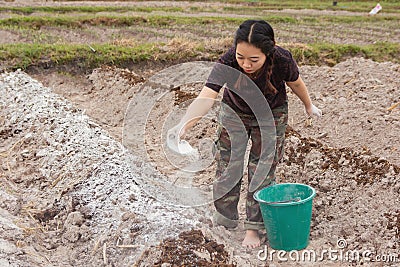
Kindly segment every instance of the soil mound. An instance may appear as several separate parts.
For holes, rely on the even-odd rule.
[[[0,266],[128,266],[134,264],[141,266],[171,266],[175,264],[194,266],[257,266],[270,263],[257,259],[259,250],[246,250],[240,246],[243,236],[243,225],[232,231],[219,227],[213,227],[209,218],[213,208],[207,205],[194,208],[183,208],[159,202],[156,196],[148,193],[148,186],[160,194],[168,181],[168,172],[162,172],[163,155],[152,151],[150,159],[141,157],[120,144],[123,115],[130,99],[140,90],[140,86],[147,78],[131,71],[105,67],[94,71],[89,77],[69,77],[53,74],[42,80],[50,86],[48,88],[21,71],[0,74],[0,131],[1,149],[0,226],[3,230],[0,239]],[[371,251],[371,256],[386,255],[387,263],[392,264],[395,256],[399,259],[400,238],[399,234],[400,210],[396,204],[400,202],[399,138],[400,114],[398,86],[399,66],[392,63],[378,63],[360,58],[352,58],[333,67],[302,66],[301,71],[315,104],[323,110],[324,114],[321,120],[306,121],[301,103],[289,92],[290,116],[284,160],[278,167],[278,182],[295,182],[306,183],[316,188],[309,249],[321,254],[323,249],[337,249],[340,241],[341,251],[360,252]],[[158,109],[181,104],[177,99],[194,97],[197,91],[187,87],[171,88],[170,97],[158,103]],[[215,138],[213,121],[211,126],[205,122],[192,130],[194,139]],[[208,185],[213,177],[213,166],[196,178]],[[272,260],[276,266],[295,266],[299,262]],[[339,262],[324,257],[323,266],[338,266]],[[149,126],[156,131],[160,124],[155,118]],[[239,204],[242,219],[244,215],[244,204],[242,200]],[[302,264],[312,266],[321,263],[316,261]],[[352,262],[369,260],[364,258]]]

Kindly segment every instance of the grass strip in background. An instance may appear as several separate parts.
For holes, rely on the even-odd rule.
[[[43,26],[60,26],[74,28],[80,28],[85,25],[96,26],[101,26],[120,27],[144,25],[158,27],[162,27],[168,25],[178,24],[187,25],[200,25],[216,23],[228,23],[237,24],[243,21],[245,19],[235,18],[207,17],[161,16],[157,15],[147,16],[101,16],[87,15],[85,16],[67,16],[45,17],[41,17],[35,16],[31,17],[23,16],[9,18],[0,20],[0,26],[4,27],[11,26],[25,28],[32,28],[37,29]]]
[[[173,25],[211,25],[216,23],[221,24],[225,24],[238,25],[246,19],[244,18],[203,16],[199,17],[183,16],[161,15],[154,15],[142,16],[138,15],[132,16],[110,16],[83,15],[75,16],[60,15],[56,16],[16,16],[4,19],[0,19],[0,27],[11,27],[39,29],[44,26],[53,27],[83,28],[85,25],[92,26],[123,27],[144,25],[156,27],[163,27]],[[367,16],[330,16],[326,15],[322,16],[297,16],[286,15],[282,16],[273,14],[260,17],[273,24],[281,23],[300,24],[318,24],[325,25],[331,23],[339,23],[350,24],[364,22],[369,22],[376,24],[386,21],[398,21],[398,17],[394,16],[381,16],[372,18]]]
[[[312,44],[308,45],[296,44],[292,44],[282,45],[291,51],[294,57],[298,62],[299,64],[316,65],[324,65],[333,66],[351,57],[362,57],[371,59],[377,62],[381,62],[390,61],[396,63],[400,63],[400,44],[388,43],[383,42],[367,45],[360,45],[342,44],[344,45],[321,43],[323,44]]]
[[[101,26],[120,27],[146,25],[146,26],[161,27],[177,24],[184,25],[211,25],[216,23],[223,24],[229,23],[233,25],[237,25],[244,21],[244,18],[218,17],[199,17],[177,16],[166,15],[166,16],[155,15],[145,16],[96,16],[92,15],[78,16],[70,16],[61,15],[53,17],[33,16],[32,17],[24,16],[13,17],[0,20],[0,27],[9,27],[32,28],[37,29],[43,26],[60,26],[74,28],[80,28],[85,25],[96,26]],[[291,17],[277,16],[270,16],[266,18],[271,22],[281,22],[296,23],[296,19]]]
[[[14,69],[18,68],[25,69],[30,66],[41,66],[46,65],[51,66],[77,64],[84,68],[92,68],[103,65],[119,65],[125,62],[137,62],[151,59],[153,54],[157,53],[158,49],[154,44],[149,43],[140,45],[132,47],[127,47],[112,45],[94,45],[91,47],[87,45],[58,45],[24,44],[0,45],[0,60],[4,62],[8,62],[7,67]]]
[[[345,0],[341,0],[337,1],[337,5],[333,7],[333,1],[327,0],[300,0],[302,1],[294,0],[283,1],[279,0],[209,0],[206,2],[233,4],[254,8],[259,7],[259,8],[278,9],[321,9],[346,10],[352,12],[368,12],[375,6],[377,2],[375,1],[361,0],[363,1]],[[400,12],[400,2],[397,0],[379,0],[380,4],[389,12]],[[179,2],[183,1],[188,2],[201,2],[198,0],[176,0],[172,2]],[[61,0],[68,2],[81,1],[79,0]],[[138,2],[144,2],[147,0],[135,0]],[[53,0],[56,1],[62,1],[60,0]],[[96,0],[91,1],[96,2]],[[119,1],[124,2],[124,0]],[[108,2],[112,2],[111,0]]]
[[[206,49],[206,44],[196,43],[190,43],[186,40],[172,40],[169,44],[161,43],[156,43],[138,44],[126,46],[112,44],[87,46],[89,45],[57,45],[23,44],[0,45],[0,59],[8,69],[25,69],[31,66],[45,66],[49,67],[74,65],[78,66],[82,69],[91,69],[104,65],[125,66],[148,60],[152,61],[197,60],[214,60],[223,52],[220,50]],[[389,61],[396,63],[400,63],[400,44],[386,43],[379,43],[365,46],[347,45],[319,44],[304,45],[298,44],[282,44],[282,46],[288,49],[292,52],[294,57],[300,65],[327,65],[332,66],[350,57],[359,56],[371,59],[378,62]]]
[[[146,7],[124,6],[25,6],[23,7],[0,7],[0,12],[9,12],[18,14],[29,15],[36,12],[50,13],[59,13],[63,14],[72,12],[77,13],[77,12],[84,13],[112,12],[126,12],[128,11],[149,13],[158,11],[169,12],[184,12],[186,9],[179,7]]]
[[[364,2],[356,1],[346,2],[342,1],[338,1],[338,5],[333,6],[331,1],[275,1],[263,1],[241,2],[236,5],[206,6],[193,6],[180,7],[168,6],[162,7],[140,6],[53,6],[28,6],[18,7],[6,6],[0,7],[0,12],[8,12],[18,14],[30,15],[36,12],[62,14],[74,12],[85,13],[114,12],[142,12],[146,13],[157,12],[174,12],[191,13],[195,12],[199,13],[216,12],[231,12],[239,14],[254,14],[266,12],[274,10],[293,9],[309,9],[320,10],[343,11],[364,13],[367,15],[370,10],[374,7],[376,3],[371,1]],[[400,2],[380,2],[384,9],[383,13],[400,13]]]
[[[161,43],[127,44],[125,45],[111,44],[99,44],[90,46],[81,44],[77,45],[69,44],[12,44],[0,45],[0,61],[9,69],[25,69],[31,66],[48,67],[67,65],[74,65],[83,68],[91,69],[104,65],[113,65],[117,66],[130,65],[141,62],[150,60],[155,61],[163,61],[185,59],[189,59],[197,56],[204,51],[204,45],[197,43],[189,43],[178,39],[172,40],[167,44]]]

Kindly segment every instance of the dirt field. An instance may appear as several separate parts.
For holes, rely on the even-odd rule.
[[[201,67],[173,69],[173,63],[143,64],[128,69],[106,66],[83,73],[37,68],[0,74],[0,135],[1,139],[0,160],[1,167],[0,196],[0,266],[332,266],[398,266],[400,255],[400,156],[400,96],[399,89],[400,65],[389,62],[378,63],[362,58],[350,58],[334,66],[300,66],[301,74],[307,85],[314,103],[323,110],[323,118],[307,123],[299,100],[289,91],[290,116],[284,158],[277,171],[278,182],[296,182],[309,184],[318,191],[314,201],[309,250],[314,250],[320,257],[323,250],[335,249],[344,253],[371,251],[370,259],[381,255],[382,262],[368,262],[368,258],[339,261],[331,259],[301,261],[280,259],[264,260],[258,256],[268,248],[266,240],[261,248],[252,250],[242,248],[243,224],[233,231],[213,226],[210,219],[214,207],[208,201],[215,165],[208,157],[209,140],[215,139],[216,124],[213,113],[193,129],[189,142],[204,151],[201,169],[195,172],[185,170],[187,158],[175,158],[165,148],[162,136],[171,122],[171,111],[197,95],[203,83],[189,80],[190,71],[204,71]],[[68,29],[41,29],[53,36],[59,35],[72,42],[93,41],[100,35],[108,43],[125,32],[137,36],[134,29],[115,29],[103,27],[80,32]],[[298,42],[307,43],[305,31],[290,35],[289,25],[278,25],[281,43]],[[345,31],[343,42],[372,43],[375,25],[370,27],[372,34],[365,38],[365,31]],[[0,30],[2,43],[32,41],[35,35],[23,36],[12,30]],[[393,43],[399,40],[398,28],[388,26],[389,35],[382,35]],[[233,29],[223,27],[214,31],[215,37],[231,34]],[[67,5],[63,2],[31,1],[30,5]],[[156,79],[176,76],[181,78],[158,86]],[[328,35],[328,29],[324,38],[332,42],[339,41],[338,31]],[[207,38],[197,30],[189,29],[187,37]],[[136,2],[137,5],[166,5],[165,2]],[[4,2],[0,4],[25,5],[25,1]],[[189,191],[181,190],[176,186],[194,186]],[[241,220],[244,215],[244,204],[240,201]],[[106,5],[110,3],[96,1],[94,5]],[[72,2],[73,5],[89,5],[84,2]],[[180,33],[182,29],[175,28],[171,33]],[[314,14],[319,12],[307,10],[302,12]],[[177,2],[172,5],[184,5],[188,3]],[[132,3],[118,2],[123,5]]]

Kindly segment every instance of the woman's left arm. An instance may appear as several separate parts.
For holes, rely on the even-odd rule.
[[[292,90],[303,103],[306,111],[307,115],[312,116],[314,115],[318,117],[322,116],[322,111],[312,104],[312,102],[309,95],[308,90],[304,82],[300,76],[299,76],[297,80],[293,82],[286,82],[286,83]]]

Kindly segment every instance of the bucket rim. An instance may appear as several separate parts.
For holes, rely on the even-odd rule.
[[[312,187],[306,184],[300,183],[278,183],[280,184],[276,184],[262,188],[256,191],[253,195],[253,197],[257,202],[272,206],[287,206],[298,205],[302,204],[311,200],[315,197],[316,193],[316,190]],[[280,186],[283,185],[298,185],[305,186],[311,189],[312,191],[311,195],[308,197],[299,201],[282,203],[270,202],[265,201],[259,198],[258,194],[259,195],[261,191],[267,188]]]

